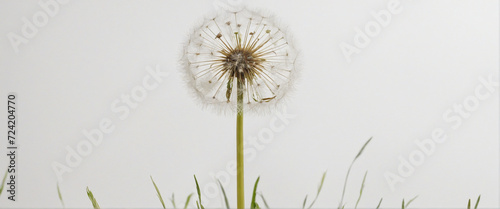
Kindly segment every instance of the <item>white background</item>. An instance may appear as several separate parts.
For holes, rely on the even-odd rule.
[[[352,63],[347,62],[338,44],[344,42],[352,45],[356,27],[363,28],[367,22],[376,20],[369,12],[385,9],[389,0],[345,1],[315,1],[255,0],[246,2],[247,6],[269,10],[289,26],[302,53],[302,76],[296,92],[288,104],[287,112],[296,115],[282,132],[275,132],[273,140],[246,165],[246,194],[248,206],[254,179],[261,175],[259,188],[272,208],[301,207],[304,196],[313,197],[322,173],[328,170],[324,188],[315,207],[328,209],[338,205],[347,168],[359,149],[370,136],[375,137],[351,171],[346,197],[347,207],[354,207],[364,172],[369,171],[359,208],[375,207],[380,198],[384,197],[383,207],[400,208],[401,200],[420,195],[411,205],[418,208],[441,207],[466,207],[467,200],[482,195],[480,208],[499,207],[499,156],[498,87],[489,99],[481,100],[478,108],[455,130],[450,128],[453,124],[443,120],[443,113],[473,94],[479,78],[493,75],[498,82],[499,56],[499,24],[498,1],[450,1],[401,1],[401,13],[392,16],[392,21],[358,54],[352,55]],[[154,177],[166,201],[174,191],[180,206],[185,197],[195,190],[192,174],[196,174],[204,191],[213,180],[210,174],[225,171],[226,164],[235,157],[235,117],[218,115],[202,109],[189,94],[179,72],[180,51],[190,29],[215,7],[213,1],[73,1],[61,6],[59,12],[15,53],[6,35],[11,32],[21,34],[23,16],[30,20],[36,12],[43,11],[36,1],[0,1],[0,116],[3,120],[0,131],[6,139],[6,96],[9,91],[17,92],[19,121],[18,202],[7,201],[5,190],[0,200],[0,207],[61,208],[56,191],[57,178],[51,166],[54,161],[65,163],[66,146],[74,148],[85,138],[81,131],[96,128],[102,118],[110,118],[116,127],[73,172],[64,174],[60,187],[67,207],[91,208],[85,192],[86,185],[90,187],[102,208],[162,207],[148,176]],[[407,160],[411,152],[418,149],[414,141],[429,138],[434,128],[443,128],[448,136],[447,142],[437,145],[433,153],[392,191],[383,175],[388,172],[397,173],[400,155]],[[147,98],[122,121],[111,111],[110,104],[138,85],[147,74],[145,67],[157,65],[171,74],[157,89],[148,92]],[[274,115],[245,117],[245,138],[256,137],[267,128]],[[235,207],[235,177],[226,187],[231,203]],[[220,195],[208,202],[208,207],[221,207]],[[8,164],[5,156],[0,158],[0,167]]]

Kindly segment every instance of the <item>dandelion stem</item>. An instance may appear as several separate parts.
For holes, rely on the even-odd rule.
[[[243,84],[241,80],[237,78],[237,128],[236,132],[237,132],[236,136],[237,142],[236,141],[237,155],[237,209],[245,209],[244,196],[244,160],[243,149],[244,151],[243,142],[243,97]]]

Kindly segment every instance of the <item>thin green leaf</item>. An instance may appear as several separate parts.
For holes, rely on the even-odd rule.
[[[8,175],[8,170],[6,170],[6,171],[3,178],[0,188],[0,195],[1,195],[4,188],[6,179]]]
[[[308,208],[309,209],[313,208],[312,207],[315,203],[322,189],[324,182],[327,172],[325,171],[322,176],[320,183],[318,187],[317,193],[315,197],[312,202]]]
[[[86,188],[87,194],[92,204],[94,209],[100,209],[100,207],[95,198],[93,194],[89,189],[88,187]]]
[[[254,185],[254,187],[252,197],[250,209],[255,209],[257,208],[256,199],[256,192],[260,178],[260,176],[259,176],[256,181]]]
[[[478,205],[480,201],[481,195],[479,195],[475,205],[474,209],[477,209]]]
[[[470,200],[469,198],[468,203],[467,209],[471,209],[471,198]]]
[[[63,208],[65,208],[65,206],[62,196],[59,186],[58,182],[57,184],[57,188],[58,196]]]
[[[368,144],[372,139],[374,137],[370,137],[365,143],[360,150],[356,156],[351,163],[348,169],[344,183],[343,190],[340,202],[339,203],[338,209],[340,209],[342,205],[346,206],[343,204],[343,200],[345,195],[346,187],[348,180],[349,175],[353,165],[354,165],[355,161],[359,158]]]
[[[355,159],[359,158],[363,152],[365,148],[372,139],[374,137],[370,137],[368,141],[365,142],[365,143],[356,156]]]
[[[194,195],[194,193],[190,193],[192,194],[189,194],[186,200],[184,207],[184,209],[188,209],[187,208],[192,196]]]
[[[200,209],[200,206],[197,200],[196,202],[197,208]]]
[[[173,192],[172,194],[172,198],[171,196],[170,200],[174,208],[175,209],[177,209],[175,201],[175,196]]]
[[[259,194],[259,195],[261,198],[266,208],[267,209],[269,209],[270,208],[267,202],[262,193]]]
[[[363,191],[365,184],[366,177],[367,175],[367,171],[366,171],[363,179],[361,187],[359,196],[355,205],[355,209],[357,209],[357,207],[359,203],[362,196]]]
[[[409,208],[408,207],[412,201],[413,202],[418,196],[419,195],[416,196],[411,199],[406,203],[405,208]]]
[[[228,209],[230,209],[230,207],[228,199],[225,192],[224,188],[221,183],[220,180],[217,179],[218,182],[220,187],[225,201],[226,207]]]
[[[381,198],[376,208],[376,209],[380,209],[378,208],[380,207],[383,200],[383,198]]]
[[[405,209],[405,202],[403,198],[402,205],[402,209]]]
[[[152,177],[151,175],[150,178],[154,186],[157,193],[157,195],[164,209],[166,208],[164,201],[158,188],[155,182]]]
[[[309,195],[306,195],[304,200],[303,203],[302,209],[305,209],[306,204],[308,196]]]
[[[194,178],[195,180],[196,186],[198,197],[199,205],[198,207],[202,209],[204,209],[204,206],[202,205],[201,198],[201,191],[196,177],[194,174]],[[198,202],[197,203],[198,205]]]

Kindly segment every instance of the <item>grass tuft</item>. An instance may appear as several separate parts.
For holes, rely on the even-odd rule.
[[[316,195],[312,202],[308,208],[309,209],[313,208],[312,207],[315,203],[322,189],[324,182],[327,172],[325,171],[322,176],[320,183],[318,187]],[[306,197],[307,199],[307,196]],[[305,202],[304,203],[305,205]]]
[[[363,191],[365,184],[365,182],[367,174],[368,171],[366,171],[363,179],[361,187],[359,196],[355,205],[355,209],[357,209],[357,207],[359,203],[362,196]]]
[[[370,137],[365,143],[360,150],[353,160],[348,169],[344,183],[344,185],[342,194],[341,199],[339,203],[338,209],[345,207],[345,205],[343,202],[344,197],[345,195],[346,187],[349,175],[353,165],[354,165],[355,161],[360,157],[366,147],[372,139],[374,137]]]
[[[383,198],[381,198],[376,208],[377,209],[379,209],[383,200]]]
[[[306,195],[303,202],[302,209],[306,209],[305,208],[307,201],[308,195]]]
[[[411,199],[405,204],[404,203],[404,198],[403,201],[403,209],[408,208],[408,207],[410,204],[411,203],[418,197],[418,195],[416,196]]]
[[[405,208],[407,208],[410,204],[411,203],[418,197],[418,195],[409,200],[407,204],[406,203]]]
[[[95,198],[94,197],[93,193],[90,191],[88,187],[86,188],[87,194],[89,198],[92,203],[94,209],[100,209],[100,207]]]
[[[63,208],[65,208],[65,206],[62,196],[59,186],[58,182],[57,184],[57,188],[58,196]]]
[[[479,195],[475,205],[474,209],[477,209],[478,205],[480,201],[481,195]]]
[[[195,180],[196,186],[198,197],[198,199],[197,204],[198,208],[204,209],[204,206],[202,205],[201,196],[201,191],[196,177],[194,174],[194,178]]]
[[[350,172],[356,160],[360,157],[364,150],[372,139],[372,137],[370,137],[361,148],[358,153],[354,158],[350,165],[345,178],[342,194],[339,204],[338,209],[344,209],[346,205],[343,201]],[[260,180],[260,175],[256,180],[254,185],[250,207],[249,209],[261,209],[260,205],[257,202],[257,195],[259,195],[266,209],[270,208],[263,194],[257,192],[258,184]],[[317,189],[316,195],[307,208],[308,195],[306,195],[303,201],[302,209],[311,209],[314,205],[322,190],[327,173],[326,170],[323,174]],[[199,184],[195,174],[194,178],[196,185],[196,189],[198,197],[196,203],[197,209],[204,209],[202,202],[202,196]],[[366,171],[363,178],[359,192],[359,196],[356,201],[354,209],[357,209],[361,199],[362,198],[368,171]],[[86,189],[88,197],[92,204],[94,209],[101,209],[90,189],[87,187]],[[219,179],[216,179],[219,185],[225,202],[226,209],[230,209],[230,206],[225,189]],[[165,203],[155,182],[151,175],[150,178],[155,188],[158,197],[164,209],[166,209]],[[402,200],[401,207],[403,209],[407,209],[412,202],[419,197],[418,195],[407,201]],[[0,195],[2,194],[8,174],[7,170],[0,186]],[[183,209],[187,209],[188,206],[192,197],[196,193],[192,193],[187,196]],[[64,209],[65,206],[59,185],[57,184],[58,197]],[[172,193],[171,201],[174,209],[177,209],[174,193]],[[477,209],[482,195],[479,195],[475,204],[474,209]],[[467,209],[471,209],[472,203],[470,198],[467,205]],[[376,209],[380,208],[383,198],[381,198],[378,203]]]
[[[260,179],[260,175],[256,180],[256,183],[255,181],[252,197],[250,209],[256,209],[260,208],[256,202],[256,197],[258,184]]]
[[[217,179],[217,181],[220,187],[224,198],[225,204],[227,209],[230,209],[230,207],[228,199],[226,195],[225,190],[220,181],[220,180]]]
[[[186,200],[184,207],[184,209],[187,209],[188,206],[192,196],[194,195],[194,193],[190,193],[192,194],[189,194]]]
[[[175,195],[173,192],[172,195],[170,199],[170,200],[172,204],[174,209],[178,209],[177,208],[175,201]]]
[[[157,195],[164,209],[166,208],[164,201],[158,188],[151,175],[150,178],[154,186],[157,193]],[[175,206],[174,207],[175,209]]]

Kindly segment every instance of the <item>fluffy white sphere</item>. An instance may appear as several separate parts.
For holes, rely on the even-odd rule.
[[[281,103],[287,93],[291,89],[297,73],[296,61],[298,54],[291,41],[290,36],[285,28],[279,26],[273,17],[246,9],[236,12],[225,11],[205,19],[203,23],[194,29],[184,47],[182,61],[184,66],[183,71],[192,89],[204,105],[219,112],[236,112],[237,84],[239,81],[243,92],[244,112],[259,112],[272,109]]]

